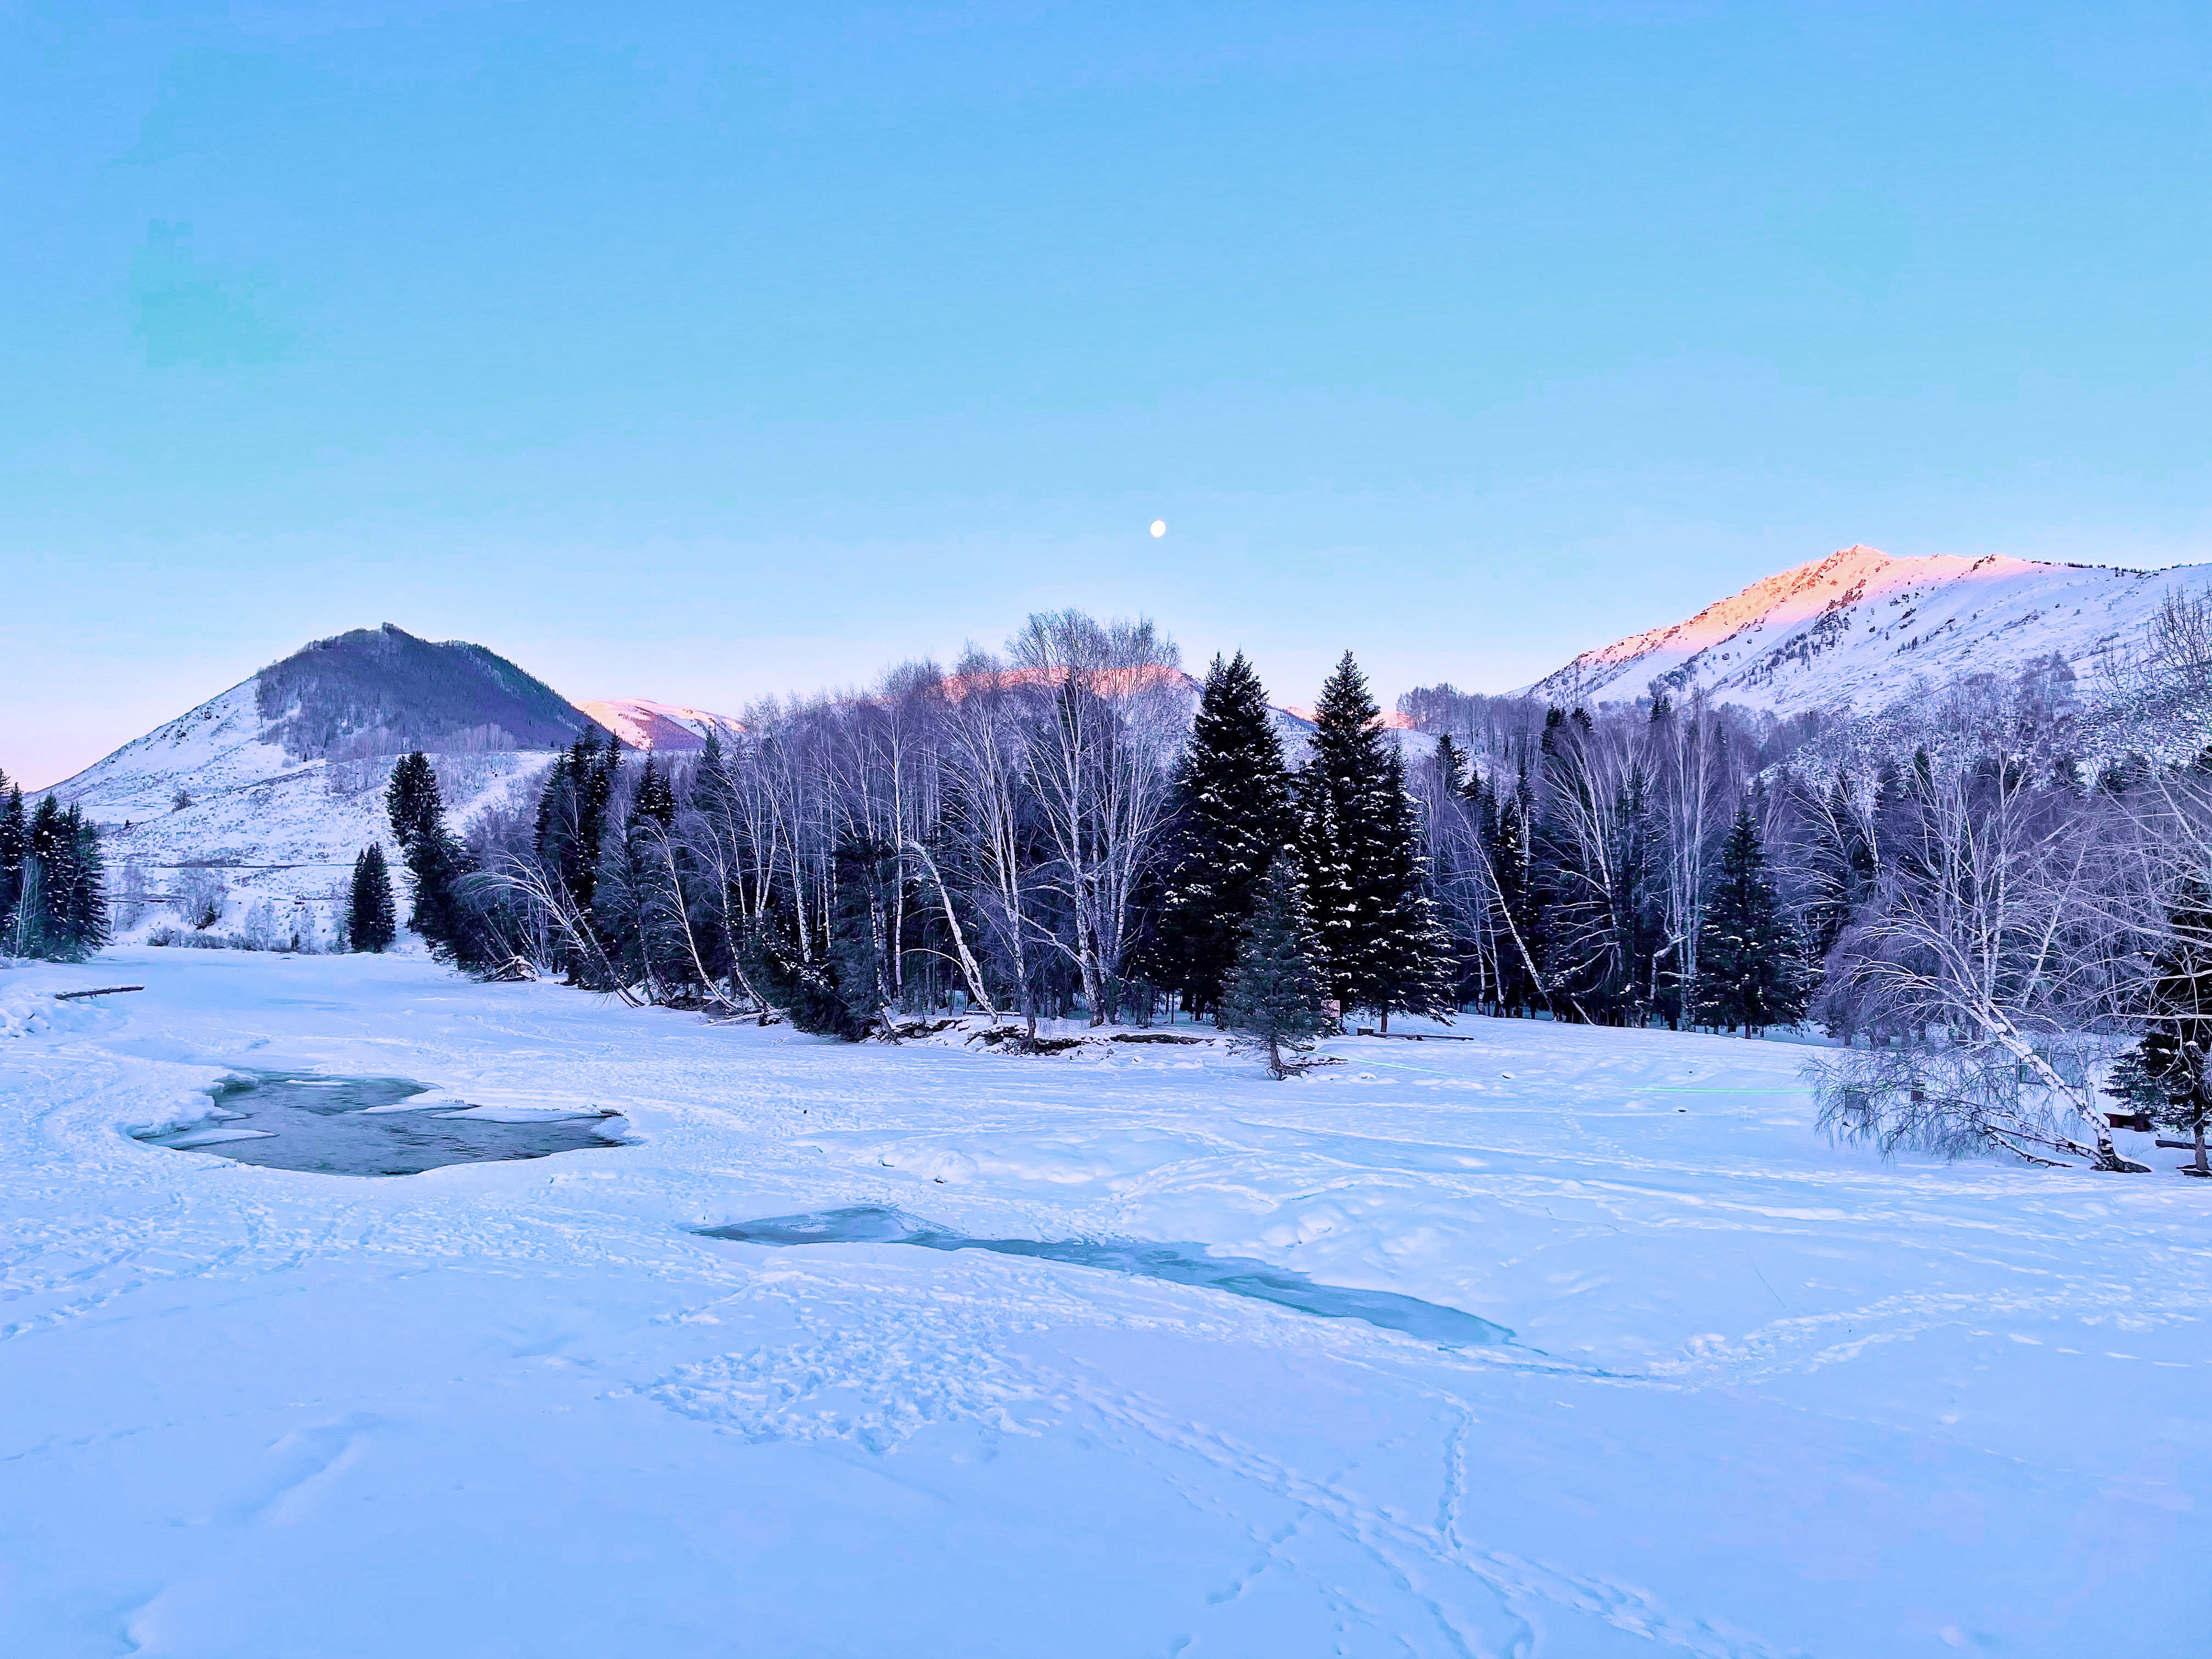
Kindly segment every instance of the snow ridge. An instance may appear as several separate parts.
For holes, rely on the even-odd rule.
[[[1524,691],[1554,703],[1624,702],[1659,690],[1678,697],[1697,689],[1717,700],[1785,714],[1814,708],[1878,709],[1911,694],[1919,683],[1946,684],[1980,672],[2014,673],[2031,660],[2057,653],[2078,672],[2103,647],[2137,635],[2169,592],[2212,583],[2212,566],[2185,566],[2155,571],[2028,561],[1994,555],[1972,559],[1945,555],[1899,558],[1857,544],[1760,580],[1685,620],[1586,652]]]
[[[575,706],[586,716],[616,735],[629,747],[663,753],[702,750],[710,730],[725,740],[744,731],[743,723],[731,716],[700,709],[634,698],[580,701]]]

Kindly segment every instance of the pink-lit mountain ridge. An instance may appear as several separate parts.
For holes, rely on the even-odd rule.
[[[1559,704],[1627,702],[1658,689],[1677,698],[1700,689],[1715,701],[1788,714],[1816,708],[1868,713],[1977,673],[2011,674],[2031,660],[2057,653],[2081,673],[2104,646],[2134,641],[2170,592],[2203,589],[2212,581],[2212,567],[2196,565],[2151,570],[2026,561],[2002,556],[1893,557],[1869,547],[1856,545],[1765,579],[1682,621],[1589,651],[1526,689],[1529,695]]]

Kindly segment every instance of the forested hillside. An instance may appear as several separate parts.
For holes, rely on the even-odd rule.
[[[254,678],[256,708],[267,726],[264,738],[300,759],[349,758],[422,749],[447,754],[562,747],[591,723],[587,717],[546,684],[484,647],[464,641],[429,642],[387,623],[319,640],[262,671]]]

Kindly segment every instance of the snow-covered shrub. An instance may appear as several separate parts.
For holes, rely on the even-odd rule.
[[[113,924],[119,929],[125,930],[136,927],[144,918],[149,907],[144,869],[136,857],[125,859],[112,902]]]
[[[228,887],[220,872],[207,866],[192,866],[179,872],[173,907],[186,927],[200,932],[212,927],[221,920],[228,897]]]
[[[2142,1166],[2116,1157],[2109,1148],[2108,1133],[2087,1080],[2109,1060],[2113,1042],[2092,1036],[2053,1035],[2029,1045],[1985,1038],[1893,1043],[1821,1053],[1807,1062],[1806,1077],[1820,1104],[1820,1127],[1838,1141],[1870,1146],[1887,1157],[1901,1151],[1929,1152],[1948,1158],[1996,1152],[2050,1166],[2077,1158],[2095,1166],[2141,1171]]]
[[[239,936],[239,948],[253,951],[273,951],[289,948],[290,927],[281,921],[272,900],[265,897],[254,902],[247,909]]]
[[[149,931],[146,942],[149,946],[221,950],[234,948],[235,935],[184,929],[165,925]]]
[[[304,908],[290,912],[279,911],[275,900],[263,897],[250,907],[240,928],[234,931],[188,930],[164,924],[149,931],[145,942],[150,946],[307,954],[324,954],[334,948],[313,912]]]

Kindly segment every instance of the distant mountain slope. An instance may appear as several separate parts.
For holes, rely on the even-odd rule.
[[[1856,545],[1759,581],[1689,618],[1587,653],[1527,689],[1529,695],[1556,703],[1623,702],[1645,695],[1655,683],[1676,696],[1701,687],[1717,700],[1787,714],[1814,708],[1880,708],[1911,694],[1917,680],[1942,685],[1978,672],[2008,673],[2031,659],[2057,653],[2079,669],[2102,645],[2137,635],[2169,591],[2212,583],[2212,566],[2187,566],[2157,571],[2032,562],[1996,556],[1972,560],[1948,556],[1896,558]]]
[[[430,643],[389,625],[320,640],[122,748],[55,787],[61,800],[78,804],[106,830],[111,866],[137,860],[154,891],[167,891],[181,866],[215,863],[239,898],[327,899],[356,852],[373,839],[389,843],[381,798],[395,755],[420,747],[434,757],[453,822],[460,825],[489,806],[518,804],[553,753],[592,722],[534,677],[481,647],[463,642]]]
[[[742,723],[728,715],[638,699],[581,701],[574,706],[593,721],[617,734],[629,747],[662,753],[697,751],[704,747],[706,734],[712,729],[726,738],[744,731]]]
[[[544,683],[483,647],[460,641],[433,644],[388,624],[317,641],[255,676],[257,710],[270,727],[268,738],[301,760],[411,751],[462,752],[562,747],[586,727],[586,717]]]

